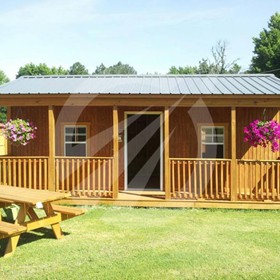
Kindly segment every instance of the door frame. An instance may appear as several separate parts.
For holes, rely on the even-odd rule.
[[[128,129],[127,122],[127,116],[132,114],[135,115],[159,115],[160,119],[160,188],[158,189],[154,189],[142,190],[145,191],[163,191],[163,112],[161,111],[125,111],[124,114],[124,190],[126,191],[141,190],[143,189],[135,188],[128,188],[128,160],[127,155],[128,157],[127,148],[127,127]]]

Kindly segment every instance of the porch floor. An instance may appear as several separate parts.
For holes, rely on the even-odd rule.
[[[263,201],[240,201],[218,200],[178,200],[174,199],[168,200],[165,199],[165,193],[162,191],[120,191],[117,199],[109,198],[105,198],[73,197],[68,198],[59,202],[62,204],[83,205],[106,205],[117,206],[140,207],[179,208],[217,208],[240,209],[276,209],[280,210],[280,201],[276,202],[270,201],[269,200]]]

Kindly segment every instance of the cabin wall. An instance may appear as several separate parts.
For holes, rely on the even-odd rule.
[[[88,156],[92,157],[94,156],[103,157],[101,156],[108,157],[113,156],[113,144],[112,140],[113,132],[112,126],[113,122],[112,107],[70,107],[65,106],[63,107],[54,107],[54,111],[56,123],[56,155],[63,156],[63,124],[87,123],[89,124],[90,130],[89,136],[90,140],[89,143]]]
[[[187,107],[178,107],[174,109],[170,109],[170,157],[173,158],[200,158],[199,149],[198,144],[199,146],[198,124],[225,124],[227,127],[227,137],[225,145],[226,153],[227,157],[229,157],[231,148],[230,141],[230,119],[231,117],[230,112],[230,108],[218,108],[196,107],[189,108]]]
[[[198,146],[197,123],[224,123],[228,124],[228,138],[226,144],[229,158],[231,157],[230,152],[231,148],[230,143],[230,108],[216,108],[196,107],[190,108],[184,107],[170,108],[170,157],[193,158],[200,157]],[[54,107],[56,123],[56,155],[63,156],[61,132],[63,123],[80,122],[85,122],[90,123],[90,149],[89,156],[113,156],[112,133],[112,107]],[[48,156],[48,107],[11,107],[11,118],[23,118],[32,121],[37,127],[36,138],[26,146],[17,146],[11,145],[11,151],[10,155],[17,156]],[[280,159],[280,152],[272,153],[269,147],[265,148],[259,147],[255,148],[244,142],[243,128],[255,119],[263,119],[263,114],[264,108],[237,108],[237,159],[244,159],[269,160],[276,159]],[[139,107],[119,107],[119,130],[123,140],[123,124],[125,111],[139,111],[147,109]],[[273,119],[280,122],[280,113],[277,108],[266,108],[266,120]],[[123,174],[123,142],[119,142],[120,150],[120,166],[121,174]],[[155,107],[148,109],[150,110],[163,112],[163,107]]]

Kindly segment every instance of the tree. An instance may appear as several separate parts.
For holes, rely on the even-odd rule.
[[[96,67],[96,70],[92,73],[95,74],[113,74],[111,75],[120,74],[137,74],[137,72],[133,67],[128,64],[123,64],[120,60],[117,64],[107,67],[106,68],[102,62],[101,65]]]
[[[255,54],[252,59],[252,63],[251,63],[249,72],[254,73],[266,72],[270,72],[274,74],[278,77],[280,77],[280,13],[276,13],[272,15],[268,23],[268,29],[264,29],[260,33],[258,39],[257,37],[253,37],[254,49],[253,53]]]
[[[7,111],[6,107],[0,107],[0,122],[4,123],[5,121],[6,123],[7,117]],[[9,82],[9,78],[6,75],[1,69],[0,72],[0,85],[5,83]]]
[[[194,66],[178,67],[172,66],[169,70],[169,74],[232,74],[240,72],[241,67],[237,63],[237,59],[228,63],[226,52],[227,54],[227,42],[219,40],[216,45],[212,47],[211,51],[212,53],[213,61],[203,58],[200,60],[198,66]]]
[[[100,74],[104,74],[104,73],[106,69],[105,65],[102,63],[101,62],[100,66],[97,66],[95,72],[94,70],[93,74],[98,74],[96,75]]]
[[[33,64],[32,62],[21,67],[20,68],[18,72],[16,77],[19,78],[20,76],[24,76],[43,75],[64,75],[68,74],[68,70],[63,69],[60,65],[58,68],[54,67],[51,68],[46,65],[45,63],[41,63],[37,65]]]
[[[5,83],[9,82],[9,79],[6,75],[1,69],[0,72],[0,85]]]
[[[199,71],[198,70],[196,66],[194,66],[178,67],[178,68],[174,66],[172,66],[169,70],[169,74],[195,74]]]
[[[85,66],[79,62],[74,63],[70,68],[69,71],[70,76],[71,75],[88,75],[89,73]]]

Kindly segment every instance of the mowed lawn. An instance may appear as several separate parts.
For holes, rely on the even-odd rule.
[[[6,259],[0,258],[0,279],[162,279],[280,279],[280,211],[203,210],[189,209],[157,209],[106,207],[90,208],[84,216],[61,222],[65,237],[61,240],[52,239],[52,232],[48,229],[38,232],[24,234],[14,256]],[[3,241],[0,249],[3,254]]]

